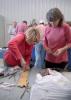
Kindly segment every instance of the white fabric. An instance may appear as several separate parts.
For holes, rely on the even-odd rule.
[[[51,75],[48,75],[43,77],[39,74],[37,74],[35,84],[32,86],[30,96],[30,100],[71,100],[71,85],[70,81],[66,78],[60,73],[55,71],[53,71],[52,70]]]

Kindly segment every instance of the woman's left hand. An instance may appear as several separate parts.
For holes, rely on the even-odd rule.
[[[64,49],[62,48],[58,49],[53,53],[54,56],[58,56],[64,52]]]

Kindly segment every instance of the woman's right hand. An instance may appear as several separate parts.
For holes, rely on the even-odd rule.
[[[27,64],[26,63],[23,67],[23,71],[27,71],[30,70],[30,66]]]
[[[21,58],[21,64],[23,71],[31,70],[30,69],[30,68],[28,64],[26,64],[26,60],[25,62],[24,58]]]

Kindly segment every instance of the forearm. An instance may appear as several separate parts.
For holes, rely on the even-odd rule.
[[[64,50],[62,51],[65,51],[70,48],[71,48],[71,44],[69,44],[65,45],[62,49]]]
[[[48,51],[48,46],[47,48],[46,44],[43,44],[44,49],[47,51]]]

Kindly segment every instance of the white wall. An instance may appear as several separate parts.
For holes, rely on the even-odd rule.
[[[60,9],[63,13],[65,17],[65,18],[67,21],[71,21],[71,0],[0,0],[0,15],[1,15],[5,16],[6,24],[6,31],[9,23],[10,24],[13,20],[19,21],[18,22],[22,20],[27,20],[29,22],[34,18],[38,19],[36,20],[41,20],[41,19],[45,20],[46,18],[45,19],[46,15],[46,12],[51,8],[56,7],[60,8]],[[7,40],[8,36],[6,39],[7,42],[8,38]]]

